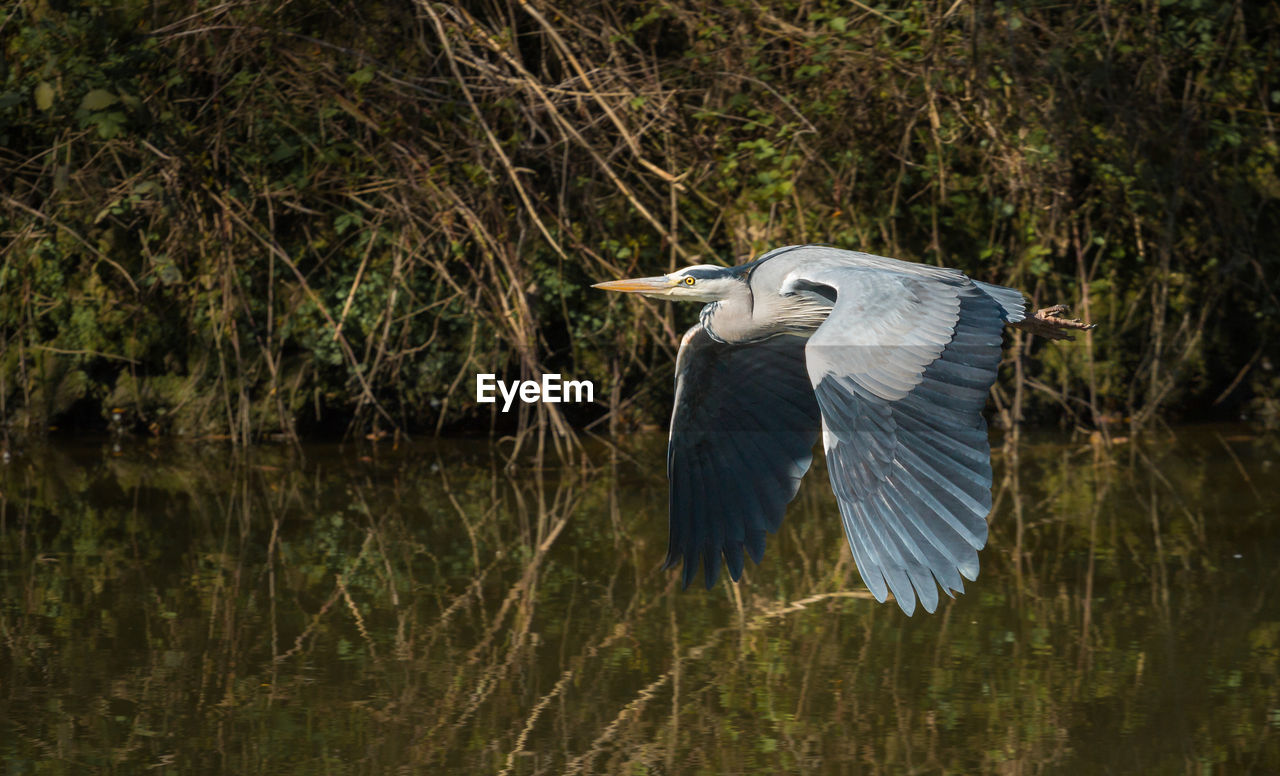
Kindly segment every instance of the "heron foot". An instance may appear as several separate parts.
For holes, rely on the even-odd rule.
[[[1038,310],[1032,315],[1013,325],[1034,335],[1056,340],[1074,340],[1073,332],[1088,330],[1096,328],[1096,324],[1089,324],[1076,319],[1070,319],[1062,317],[1070,311],[1069,306],[1060,304]]]

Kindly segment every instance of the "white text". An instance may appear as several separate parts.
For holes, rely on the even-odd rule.
[[[576,381],[563,381],[561,374],[543,374],[540,381],[525,381],[517,380],[510,383],[496,379],[496,374],[476,374],[476,398],[479,403],[496,403],[499,393],[503,400],[502,412],[508,412],[517,397],[525,403],[543,402],[548,403],[589,403],[594,401],[594,385],[590,380]]]

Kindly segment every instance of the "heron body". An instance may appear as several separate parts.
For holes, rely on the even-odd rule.
[[[662,298],[705,302],[699,322],[684,335],[677,358],[676,389],[668,450],[670,533],[667,567],[683,562],[683,584],[691,584],[700,563],[708,589],[717,581],[722,560],[735,582],[741,576],[745,555],[760,563],[767,533],[775,533],[811,462],[813,445],[821,435],[845,533],[864,582],[879,602],[891,592],[904,613],[913,614],[917,603],[932,613],[939,603],[939,585],[949,596],[979,575],[978,551],[986,544],[992,478],[987,428],[981,411],[996,377],[1004,325],[1036,322],[1049,331],[1087,327],[1077,322],[1026,316],[1021,292],[972,280],[961,272],[824,246],[787,246],[739,267],[694,266],[658,277],[600,283],[597,287]]]

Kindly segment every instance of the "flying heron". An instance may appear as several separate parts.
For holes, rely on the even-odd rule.
[[[823,246],[780,247],[741,267],[691,266],[662,276],[598,283],[594,287],[666,299],[704,302],[699,322],[685,333],[679,347],[668,453],[670,536],[665,569],[683,561],[682,583],[689,586],[701,561],[708,589],[718,580],[722,556],[733,581],[741,577],[745,555],[760,563],[767,533],[775,533],[811,462],[813,446],[821,431],[830,478],[847,538],[864,583],[880,603],[891,593],[907,616],[920,604],[930,613],[939,605],[938,585],[951,597],[979,574],[978,550],[987,542],[992,476],[986,423],[981,413],[1000,361],[1001,333],[1007,323],[1056,340],[1092,326],[1061,317],[1066,308],[1057,306],[1026,316],[1023,294],[1014,289],[973,280],[959,271]]]

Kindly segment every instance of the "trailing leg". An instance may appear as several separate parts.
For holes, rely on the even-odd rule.
[[[1069,307],[1060,304],[1038,310],[1033,316],[1029,316],[1018,322],[1010,325],[1020,328],[1034,335],[1056,340],[1073,340],[1073,331],[1081,331],[1096,328],[1096,324],[1088,324],[1076,319],[1068,319],[1061,316],[1069,312]]]

